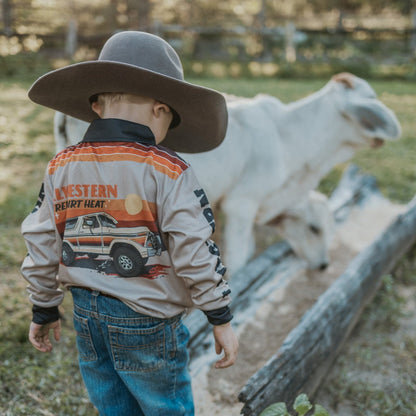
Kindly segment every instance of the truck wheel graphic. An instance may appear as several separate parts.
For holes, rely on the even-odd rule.
[[[64,265],[69,266],[74,262],[75,258],[75,253],[67,243],[64,243],[62,247],[62,260],[64,264]]]
[[[114,264],[117,271],[121,276],[127,277],[131,277],[138,276],[143,270],[144,264],[145,266],[145,261],[139,253],[135,250],[131,248],[127,247],[120,247],[115,250],[113,258],[114,258]]]

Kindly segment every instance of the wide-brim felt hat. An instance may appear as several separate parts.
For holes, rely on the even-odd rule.
[[[166,41],[157,36],[144,32],[126,31],[115,34],[107,40],[97,60],[78,63],[49,72],[38,79],[29,90],[29,98],[37,103],[90,123],[99,116],[91,110],[91,98],[100,93],[115,92],[132,94],[154,98],[168,105],[179,115],[180,120],[177,126],[169,130],[162,144],[176,151],[188,153],[204,152],[217,147],[223,140],[226,132],[228,116],[224,97],[217,91],[184,81],[182,65],[176,52]]]

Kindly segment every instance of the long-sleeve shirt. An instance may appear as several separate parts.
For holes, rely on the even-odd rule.
[[[93,122],[80,143],[57,154],[48,164],[39,198],[35,208],[22,223],[22,231],[29,252],[22,265],[22,274],[29,283],[28,292],[34,307],[34,319],[43,324],[48,318],[48,310],[53,315],[64,296],[63,288],[71,286],[84,287],[119,299],[139,313],[162,318],[169,318],[194,307],[202,309],[212,324],[226,323],[232,318],[228,306],[230,302],[230,289],[223,277],[225,269],[221,262],[218,248],[211,239],[215,224],[208,201],[195,176],[191,167],[174,152],[155,143],[154,137],[149,127],[118,119],[101,119]]]

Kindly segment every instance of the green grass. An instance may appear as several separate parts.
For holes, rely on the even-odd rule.
[[[72,329],[66,324],[65,335],[59,344],[51,354],[40,354],[23,339],[13,340],[7,340],[0,346],[0,357],[2,364],[0,368],[0,383],[2,387],[0,399],[0,414],[5,415],[26,415],[30,416],[53,415],[67,416],[72,415],[94,415],[98,414],[89,402],[78,370],[77,357],[74,347],[74,338],[70,336]]]
[[[46,355],[36,352],[26,339],[30,316],[30,305],[25,292],[25,283],[19,275],[19,268],[26,251],[20,232],[20,223],[35,204],[47,162],[54,153],[52,130],[53,112],[34,105],[26,97],[30,81],[0,80],[0,183],[0,291],[1,295],[0,314],[3,318],[0,330],[0,415],[60,415],[66,416],[95,414],[89,403],[78,372],[74,335],[71,322],[70,299],[66,299],[63,306],[64,322],[63,338],[52,354]],[[353,161],[365,172],[375,176],[380,187],[387,197],[403,203],[410,200],[416,192],[416,119],[413,114],[416,107],[416,83],[391,81],[375,81],[371,83],[383,101],[395,111],[403,126],[403,137],[399,142],[389,144],[378,150],[363,150],[357,154]],[[261,92],[275,95],[285,102],[298,99],[322,87],[328,80],[250,79],[194,79],[192,81],[236,95],[253,96]],[[403,349],[397,349],[387,343],[391,329],[384,331],[373,319],[370,312],[363,321],[370,322],[364,332],[369,334],[364,341],[370,343],[371,333],[382,348],[376,354],[382,354],[386,350],[411,365],[410,357],[415,358],[416,341],[412,336],[404,340]],[[373,344],[366,344],[351,358],[361,365],[361,359],[370,366],[374,359]],[[335,187],[345,166],[339,166],[324,179],[321,188],[328,193]],[[394,303],[387,309],[401,308],[400,300],[388,292],[383,292],[387,299],[373,303],[376,310],[384,311],[388,298]],[[411,268],[415,266],[414,258],[409,257],[407,271],[402,271],[401,281],[407,281],[412,285],[416,284]],[[350,395],[356,394],[362,407],[372,406],[368,393],[363,397],[351,387]],[[405,397],[396,397],[395,403],[403,403],[402,408],[407,410],[406,398],[413,397],[406,389],[401,388]],[[347,395],[342,377],[333,389],[339,395]],[[403,378],[399,383],[410,386],[415,383],[414,379]]]

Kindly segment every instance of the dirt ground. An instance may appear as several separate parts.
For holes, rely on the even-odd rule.
[[[238,394],[249,378],[274,355],[288,334],[298,323],[303,314],[314,304],[317,299],[346,268],[355,255],[374,240],[396,215],[405,210],[405,206],[395,205],[384,199],[372,198],[362,207],[354,207],[346,221],[338,227],[331,248],[331,264],[324,272],[300,270],[285,287],[274,290],[263,300],[252,318],[236,329],[239,338],[240,346],[237,363],[229,369],[219,370],[209,367],[193,375],[193,384],[197,416],[211,416],[215,415],[238,416],[243,405],[238,400]]]

